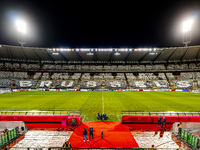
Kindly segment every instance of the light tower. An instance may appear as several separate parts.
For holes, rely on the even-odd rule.
[[[190,21],[185,21],[183,24],[183,36],[182,43],[186,45],[184,46],[187,47],[187,44],[191,42],[191,29],[193,21],[194,20],[188,20]]]
[[[26,44],[26,23],[22,21],[17,21],[16,23],[18,34],[18,41],[21,45],[23,48],[23,44]]]

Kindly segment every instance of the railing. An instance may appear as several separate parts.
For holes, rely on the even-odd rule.
[[[142,115],[146,116],[147,115],[151,116],[155,115],[159,116],[157,115],[168,116],[200,116],[200,112],[186,111],[122,111],[122,115],[133,115],[137,116],[138,115]]]
[[[180,137],[185,140],[189,143],[196,148],[198,147],[198,145],[199,139],[196,137],[190,132],[183,129],[181,129],[181,132]]]
[[[0,136],[0,147],[6,144],[10,141],[17,137],[17,128],[15,128],[1,135]]]
[[[2,115],[81,115],[82,111],[30,111],[26,110],[22,111],[8,110],[2,110],[0,113]]]

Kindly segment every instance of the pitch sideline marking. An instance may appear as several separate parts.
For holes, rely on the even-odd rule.
[[[103,90],[102,93],[102,105],[103,115],[104,113],[104,101],[103,94]]]
[[[82,120],[83,122],[86,116],[85,114]]]

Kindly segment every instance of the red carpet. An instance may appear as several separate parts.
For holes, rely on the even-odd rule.
[[[79,127],[75,129],[69,140],[70,144],[71,142],[72,147],[92,147],[97,148],[95,147],[114,148],[139,148],[138,144],[137,143],[133,137],[129,129],[129,128],[124,125],[121,124],[121,122],[94,121],[95,122],[89,121],[84,121]],[[94,140],[91,139],[88,143],[87,140],[85,143],[83,140],[83,130],[86,126],[87,128],[88,138],[89,140],[89,131],[88,131],[90,126],[92,126],[94,130]],[[103,139],[101,139],[101,130],[103,130]]]

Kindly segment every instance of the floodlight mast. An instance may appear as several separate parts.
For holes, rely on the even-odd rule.
[[[185,21],[183,24],[183,34],[182,43],[185,44],[185,47],[189,46],[188,45],[191,41],[191,29],[193,21],[194,20],[188,20],[190,21]]]
[[[26,45],[26,23],[22,21],[18,21],[16,22],[18,34],[18,41],[21,45],[22,48],[25,43]]]

